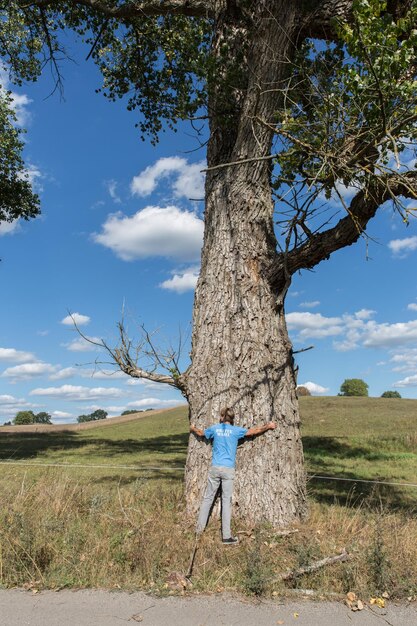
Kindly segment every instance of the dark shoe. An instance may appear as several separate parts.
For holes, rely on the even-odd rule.
[[[239,539],[236,537],[230,537],[226,539],[221,540],[223,541],[221,542],[226,545],[235,545],[239,543]]]

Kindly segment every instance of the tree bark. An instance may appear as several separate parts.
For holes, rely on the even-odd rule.
[[[242,444],[238,450],[235,489],[235,515],[256,522],[267,520],[275,526],[284,526],[303,516],[306,511],[302,447],[299,429],[300,425],[291,347],[287,332],[283,308],[265,275],[274,257],[270,194],[246,183],[241,177],[225,170],[211,187],[206,209],[206,233],[201,272],[196,292],[193,325],[192,363],[187,378],[190,420],[202,429],[218,421],[221,407],[232,406],[238,417],[235,424],[249,427],[272,420],[277,422],[277,429]],[[211,446],[191,435],[186,468],[186,493],[188,512],[195,513],[200,503],[211,457]]]
[[[245,440],[238,449],[234,499],[235,515],[254,522],[266,520],[277,526],[287,525],[306,514],[305,480],[296,387],[291,345],[286,328],[283,303],[288,282],[278,294],[268,277],[277,256],[273,222],[273,204],[270,181],[270,166],[265,160],[207,173],[205,231],[200,277],[196,290],[193,321],[192,360],[186,382],[191,421],[202,429],[218,421],[221,407],[232,406],[237,416],[236,424],[249,427],[272,420],[278,423],[277,429],[251,440]],[[272,119],[281,95],[281,87],[293,49],[291,34],[296,15],[294,4],[286,2],[260,2],[248,28],[258,29],[252,47],[245,52],[248,70],[235,92],[228,94],[230,107],[235,109],[235,124],[222,125],[220,95],[215,89],[212,98],[211,138],[208,149],[208,167],[227,161],[268,154],[272,138],[267,128],[253,126],[254,116]],[[195,513],[199,506],[211,458],[211,446],[191,435],[185,475],[188,512]],[[221,49],[226,40],[230,51],[244,39],[244,26],[231,23],[234,18],[228,13],[218,16],[217,32],[220,39],[213,44]]]

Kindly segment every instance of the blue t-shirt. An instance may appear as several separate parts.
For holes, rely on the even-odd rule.
[[[212,466],[230,467],[234,469],[235,465],[236,452],[239,439],[243,438],[246,434],[248,429],[230,425],[229,423],[220,423],[212,426],[204,431],[204,436],[208,439],[213,440]]]

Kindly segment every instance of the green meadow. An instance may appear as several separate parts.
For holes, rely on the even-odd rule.
[[[339,497],[343,500],[353,497],[369,496],[376,488],[371,483],[351,482],[355,479],[417,484],[417,400],[343,397],[304,397],[300,399],[302,422],[302,431],[307,471],[311,477],[315,475],[350,479],[345,482],[311,478],[308,486],[313,498],[331,500]],[[0,460],[43,464],[100,465],[104,467],[91,469],[76,467],[77,474],[91,481],[96,479],[123,482],[138,478],[166,479],[181,481],[188,439],[187,407],[183,406],[153,415],[139,413],[139,419],[113,425],[110,420],[89,430],[77,431],[66,430],[50,432],[24,433],[17,426],[14,433],[0,434]],[[392,485],[379,485],[376,495],[391,506],[412,506],[416,500],[417,491]],[[3,477],[5,472],[21,472],[16,466],[3,466]],[[136,469],[118,469],[115,465]]]

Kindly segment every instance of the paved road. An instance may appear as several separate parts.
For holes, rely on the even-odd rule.
[[[285,626],[382,626],[386,624],[393,626],[417,626],[417,604],[396,606],[392,603],[384,610],[375,609],[375,614],[369,609],[354,613],[341,603],[304,601],[294,602],[267,601],[258,603],[225,595],[155,598],[139,592],[133,593],[97,591],[92,590],[78,591],[43,592],[36,594],[18,590],[0,590],[0,626],[120,626],[124,623],[133,625],[139,623],[145,626],[276,626],[281,624]]]

